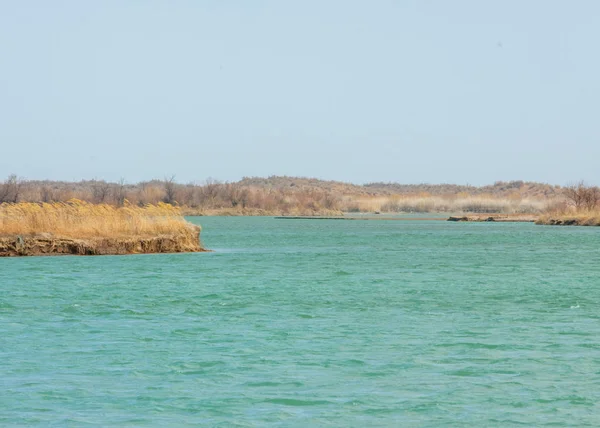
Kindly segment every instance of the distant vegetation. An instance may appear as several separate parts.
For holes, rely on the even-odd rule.
[[[22,180],[13,175],[0,184],[0,202],[65,202],[73,198],[91,203],[123,206],[127,200],[133,206],[162,203],[180,205],[187,214],[295,215],[333,215],[345,212],[459,212],[488,213],[539,213],[564,200],[563,189],[558,186],[523,181],[497,182],[492,185],[480,186],[441,184],[425,184],[371,183],[363,185],[298,177],[274,176],[267,178],[245,178],[235,183],[224,183],[212,180],[201,183],[178,184],[173,177],[165,179],[129,184],[122,180],[115,182],[96,180],[69,182]]]

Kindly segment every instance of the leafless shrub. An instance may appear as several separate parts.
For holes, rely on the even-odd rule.
[[[13,203],[17,203],[19,200],[20,193],[22,182],[15,174],[11,174],[3,183],[0,183],[0,203],[6,202]]]
[[[54,200],[53,191],[51,187],[47,185],[43,185],[40,190],[40,194],[41,202],[48,203],[53,202]]]
[[[582,209],[591,210],[595,209],[599,205],[600,199],[600,189],[596,186],[589,186],[583,181],[578,181],[580,182],[570,184],[564,187],[564,195],[571,204],[578,210]]]
[[[92,194],[94,203],[103,203],[107,202],[109,197],[111,188],[110,184],[103,180],[92,180]]]
[[[117,206],[123,206],[126,198],[126,193],[125,182],[124,178],[121,178],[116,184],[113,189],[113,197],[114,201]]]
[[[165,195],[163,201],[164,202],[172,205],[176,203],[175,186],[175,177],[174,175],[169,178],[165,178],[163,183],[164,187]]]

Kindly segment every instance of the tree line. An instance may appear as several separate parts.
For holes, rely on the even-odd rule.
[[[271,212],[294,213],[310,213],[329,210],[333,211],[341,209],[341,197],[330,191],[318,189],[272,189],[248,186],[238,183],[227,183],[209,179],[200,184],[194,183],[183,184],[176,182],[174,176],[159,180],[147,181],[129,185],[123,178],[117,182],[110,182],[102,180],[90,180],[78,182],[42,181],[18,179],[16,175],[11,175],[0,184],[0,203],[33,202],[47,203],[54,202],[65,202],[71,199],[75,199],[98,204],[102,203],[120,206],[126,202],[141,206],[162,202],[174,205],[179,205],[199,210],[229,209],[244,210],[262,210]]]

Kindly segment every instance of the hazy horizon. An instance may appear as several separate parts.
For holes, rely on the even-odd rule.
[[[209,177],[223,181],[236,181],[244,177],[301,176],[359,184],[374,182],[470,184],[480,186],[500,181],[521,180],[563,185],[580,180],[600,185],[600,171],[595,163],[600,153],[600,132],[594,121],[600,92],[600,60],[594,56],[600,36],[600,29],[596,24],[600,3],[585,0],[572,4],[556,1],[483,3],[472,0],[451,2],[387,1],[275,2],[108,1],[99,3],[69,1],[39,2],[3,2],[0,7],[0,180],[12,172],[31,180],[125,179],[129,183],[174,176],[178,182],[202,181]]]

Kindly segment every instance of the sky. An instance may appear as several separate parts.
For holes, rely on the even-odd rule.
[[[26,179],[138,181],[175,176],[177,182],[201,182],[209,178],[231,182],[246,176],[292,175],[361,183],[374,182],[488,184],[500,180],[529,180],[561,185],[581,179],[600,185],[600,128],[597,116],[600,109],[600,2],[595,0],[407,1],[298,0],[292,1],[198,0],[0,1],[0,178],[13,172]]]

